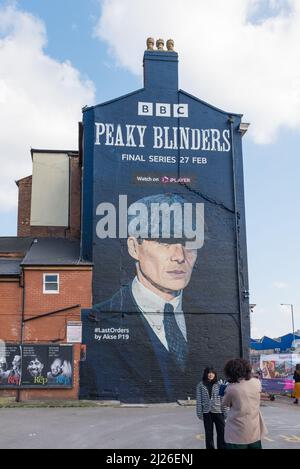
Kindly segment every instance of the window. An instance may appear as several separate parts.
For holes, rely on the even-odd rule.
[[[59,292],[59,274],[43,274],[43,293],[46,294],[58,294]]]

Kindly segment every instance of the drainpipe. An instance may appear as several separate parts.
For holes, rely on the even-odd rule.
[[[20,334],[20,340],[21,352],[24,338],[24,329],[25,309],[25,273],[24,268],[22,265],[21,284],[21,288],[23,289],[22,294],[22,308],[21,315]],[[21,401],[20,396],[21,398],[21,390],[17,388],[16,398],[16,402],[20,402]]]
[[[240,251],[239,228],[239,213],[237,209],[237,198],[236,175],[236,164],[234,144],[233,133],[233,126],[234,120],[233,116],[229,116],[228,121],[230,125],[230,129],[232,150],[231,149],[232,159],[233,187],[234,202],[235,224],[236,246],[236,258],[237,280],[238,295],[239,313],[239,324],[240,346],[240,357],[243,358],[244,356],[243,329],[242,305],[241,290],[241,281],[240,274],[241,270],[240,265]]]

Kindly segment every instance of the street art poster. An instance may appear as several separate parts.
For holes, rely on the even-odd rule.
[[[294,385],[293,377],[295,368],[297,363],[300,363],[300,354],[274,354],[270,355],[260,355],[260,368],[262,380],[262,387],[264,392],[273,393],[292,393]]]
[[[83,342],[86,346],[86,360],[81,367],[81,398],[108,398],[131,402],[171,401],[193,397],[204,367],[211,362],[221,371],[226,360],[239,355],[247,348],[249,304],[248,297],[241,145],[241,136],[238,130],[241,117],[218,110],[171,86],[177,68],[177,53],[167,53],[169,59],[163,66],[170,66],[168,86],[154,88],[150,69],[145,55],[145,88],[122,98],[84,110],[83,249],[83,256],[93,262],[93,310],[82,310]]]
[[[12,387],[23,388],[71,388],[73,385],[73,355],[72,346],[46,345],[29,344],[23,345],[10,345],[4,344],[0,350],[0,388],[8,388]]]
[[[22,385],[29,386],[45,386],[47,383],[47,364],[48,360],[47,353],[47,348],[42,345],[24,345],[22,348],[23,368],[22,381]]]
[[[11,345],[1,342],[0,351],[0,387],[10,388],[19,387],[21,382],[22,368],[22,364],[21,351],[20,346],[16,345]]]
[[[47,386],[70,387],[72,387],[73,383],[73,348],[69,346],[49,346],[48,351],[47,381]]]
[[[23,361],[22,386],[27,387],[42,387],[53,388],[72,387],[73,379],[72,346],[44,345],[32,345],[22,345],[22,355]]]

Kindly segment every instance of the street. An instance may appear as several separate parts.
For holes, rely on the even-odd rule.
[[[0,443],[0,449],[30,448],[35,449],[74,448],[83,449],[95,448],[118,449],[196,449],[205,447],[203,424],[196,418],[194,406],[181,406],[174,404],[162,404],[160,405],[138,406],[79,408],[34,408],[0,409],[1,434]],[[269,430],[268,438],[263,441],[263,448],[300,449],[300,406],[293,405],[291,400],[274,401],[276,402],[263,402],[261,409]]]

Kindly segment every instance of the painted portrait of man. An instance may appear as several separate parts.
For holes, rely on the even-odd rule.
[[[135,275],[129,284],[123,286],[109,299],[95,305],[89,316],[89,322],[94,321],[95,329],[99,331],[99,354],[101,348],[102,360],[111,364],[110,370],[103,365],[101,370],[90,371],[96,382],[96,393],[111,389],[112,394],[120,395],[123,400],[130,400],[131,395],[142,402],[154,400],[173,401],[177,397],[187,398],[189,387],[186,376],[191,373],[190,352],[190,342],[196,340],[192,337],[193,325],[186,315],[187,309],[185,304],[184,291],[190,282],[197,259],[199,249],[203,243],[203,211],[199,221],[190,209],[188,217],[184,211],[186,200],[178,194],[160,194],[140,199],[128,208],[128,226],[127,253],[135,264]],[[103,332],[107,330],[124,331],[111,338]],[[97,360],[92,359],[88,362],[95,364]],[[87,356],[92,358],[93,350]]]

